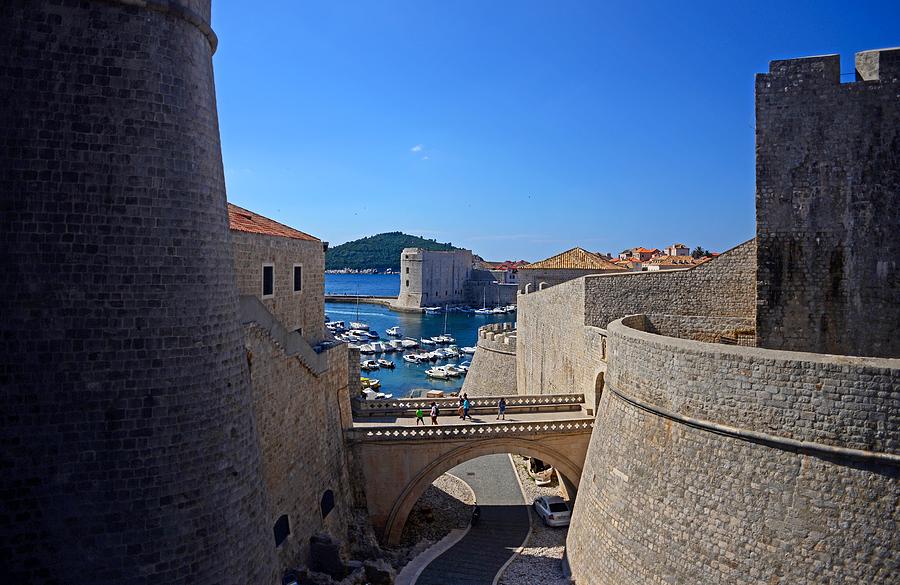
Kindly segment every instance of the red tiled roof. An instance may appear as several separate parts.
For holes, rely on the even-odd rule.
[[[638,248],[634,248],[634,253],[655,253],[659,252],[659,250],[654,248],[655,249],[646,249],[642,247]]]
[[[272,236],[311,241],[321,241],[315,237],[233,204],[228,203],[229,226],[231,230]]]
[[[577,269],[600,270],[622,270],[622,268],[609,260],[578,247],[576,247],[544,260],[519,267],[522,269]]]

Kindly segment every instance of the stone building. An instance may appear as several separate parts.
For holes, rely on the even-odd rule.
[[[483,303],[492,306],[515,303],[516,285],[498,282],[492,272],[474,267],[474,258],[470,250],[433,251],[416,248],[407,248],[401,253],[400,290],[397,300],[393,305],[395,309],[417,311],[424,307],[466,304],[480,307]]]
[[[266,518],[274,539],[269,542],[278,555],[278,572],[306,564],[311,535],[326,531],[338,542],[346,540],[353,504],[348,457],[343,440],[343,429],[351,424],[349,389],[351,372],[347,362],[359,363],[356,355],[351,361],[346,344],[326,341],[324,326],[324,244],[320,239],[230,203],[227,210],[244,333],[244,342],[261,456],[261,468],[268,512]]]
[[[519,267],[518,289],[521,294],[560,284],[564,282],[590,274],[597,274],[623,271],[624,269],[598,254],[589,252],[579,247],[576,247],[546,259]]]
[[[407,308],[416,309],[427,306],[441,306],[447,304],[457,304],[465,302],[465,283],[471,278],[473,270],[473,256],[470,250],[434,251],[417,248],[405,248],[401,254],[400,283],[400,290],[396,304],[397,308]]]
[[[900,294],[892,261],[847,263],[865,244],[895,251],[900,236],[896,213],[898,204],[900,49],[858,53],[856,82],[840,84],[837,56],[772,62],[769,73],[757,78],[757,237],[703,264],[684,270],[592,275],[520,297],[516,331],[519,393],[583,392],[594,397],[596,419],[567,541],[567,556],[577,583],[589,585],[663,583],[869,583],[894,581],[900,564],[900,540],[896,530],[900,484],[900,358],[893,332],[899,325]]]

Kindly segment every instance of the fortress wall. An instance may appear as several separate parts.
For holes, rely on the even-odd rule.
[[[605,328],[609,322],[629,314],[646,313],[658,313],[684,315],[711,315],[725,317],[756,317],[756,241],[750,240],[733,248],[711,261],[686,270],[620,273],[585,277],[587,305],[585,309],[585,324]]]
[[[771,62],[769,72],[756,77],[757,210],[760,311],[757,326],[761,346],[777,349],[888,357],[900,357],[900,339],[895,328],[900,319],[900,105],[900,48],[856,54],[857,82],[841,84],[839,55]]]
[[[348,387],[348,349],[344,343],[323,351],[328,370],[316,377],[297,357],[286,356],[283,348],[259,325],[252,323],[245,327],[245,347],[253,391],[253,399],[262,453],[262,471],[268,502],[265,522],[269,529],[267,543],[277,553],[281,570],[307,564],[310,536],[319,531],[326,531],[338,540],[346,541],[354,495],[349,485],[348,455],[344,450],[342,430],[350,415]],[[288,515],[291,534],[276,550],[272,528],[282,514]],[[333,490],[335,508],[323,520],[320,505],[325,490]]]
[[[617,273],[621,271],[586,270],[572,269],[539,269],[527,268],[518,270],[518,291],[524,293],[527,286],[530,292],[539,291],[543,282],[545,288],[556,285],[585,276],[606,273]]]
[[[315,345],[324,339],[324,251],[322,242],[271,236],[231,230],[231,239],[239,294],[257,296],[266,308],[290,331],[302,330],[302,336]],[[274,264],[274,297],[262,299],[262,264]],[[293,291],[293,269],[296,264],[302,265],[302,287],[300,292]]]
[[[416,248],[406,248],[401,254],[400,291],[396,305],[406,308],[417,308],[427,306],[439,306],[465,302],[465,284],[472,271],[472,255],[470,250],[433,251]]]
[[[470,369],[466,376],[462,390],[471,397],[496,396],[509,396],[517,394],[516,382],[516,335],[514,323],[498,323],[479,327],[476,353],[473,357]]]
[[[465,298],[463,302],[471,306],[479,308],[484,304],[490,307],[497,306],[499,297],[499,305],[506,305],[517,304],[517,286],[514,284],[502,284],[494,281],[476,280],[468,280],[464,286]]]
[[[599,373],[605,370],[605,365],[602,361],[602,339],[594,328],[585,327],[585,317],[584,278],[566,282],[539,292],[519,295],[517,319],[517,389],[519,394],[543,394],[584,393],[586,397],[593,396],[595,381]]]
[[[208,0],[156,2],[153,10],[134,2],[40,2],[8,0],[0,8],[0,50],[5,56],[0,78],[4,103],[0,113],[0,228],[4,266],[0,274],[0,311],[4,327],[0,347],[4,355],[0,433],[3,450],[0,549],[5,583],[275,583],[276,577],[270,525],[265,520],[258,442],[243,347],[228,224],[215,99]]]
[[[869,583],[890,581],[900,566],[900,540],[895,529],[900,496],[896,489],[900,448],[898,425],[900,360],[861,359],[723,346],[649,334],[627,327],[644,324],[642,316],[609,324],[609,383],[603,393],[567,543],[572,570],[579,584],[715,583]],[[841,449],[874,450],[874,456],[839,453]]]

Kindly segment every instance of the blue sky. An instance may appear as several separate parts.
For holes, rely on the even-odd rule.
[[[468,247],[487,258],[537,260],[577,245],[593,250],[614,252],[636,245],[661,247],[677,241],[721,251],[754,236],[754,73],[767,71],[768,60],[840,52],[845,72],[852,72],[854,51],[900,45],[900,2],[665,2],[337,1],[213,0],[213,25],[221,41],[214,59],[222,145],[229,200],[335,244],[379,232],[399,230]]]

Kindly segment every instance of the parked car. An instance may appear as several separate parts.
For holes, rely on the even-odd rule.
[[[571,511],[568,503],[559,496],[540,496],[534,500],[533,506],[535,510],[547,526],[555,527],[568,526],[570,522]]]

